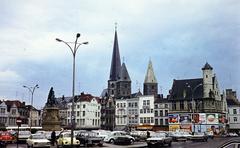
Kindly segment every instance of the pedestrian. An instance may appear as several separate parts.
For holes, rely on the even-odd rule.
[[[56,140],[56,134],[54,130],[53,130],[51,134],[51,143],[54,147]]]
[[[147,129],[147,138],[150,138],[150,133]]]

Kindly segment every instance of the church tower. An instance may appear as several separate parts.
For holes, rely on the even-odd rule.
[[[123,61],[122,67],[121,65],[120,78],[117,83],[117,97],[121,98],[122,97],[127,98],[125,97],[130,97],[131,93],[131,80],[126,67],[125,63]]]
[[[154,72],[151,60],[149,60],[147,71],[145,78],[144,84],[143,88],[144,86],[144,95],[157,95],[158,93],[158,83],[156,78]]]
[[[214,79],[213,69],[207,62],[202,69],[203,73],[203,97],[206,98],[211,97],[211,95],[210,95],[214,88],[213,87],[213,77]]]
[[[118,42],[117,31],[115,27],[115,32],[114,41],[112,57],[110,72],[110,76],[108,82],[108,92],[109,96],[117,96],[117,82],[120,78],[121,65],[119,49]]]

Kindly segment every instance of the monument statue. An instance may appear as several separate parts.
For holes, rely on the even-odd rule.
[[[53,88],[52,86],[51,89],[50,89],[47,101],[46,106],[51,107],[52,107],[57,105],[56,102],[54,93]]]
[[[59,130],[61,129],[60,125],[59,110],[56,99],[54,93],[53,87],[51,87],[51,88],[48,95],[47,101],[45,105],[42,120],[43,118],[42,126],[44,131],[45,130]]]

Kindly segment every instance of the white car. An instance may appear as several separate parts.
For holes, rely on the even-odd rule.
[[[71,132],[64,132],[60,134],[58,139],[57,140],[57,146],[59,147],[70,146],[71,144]],[[76,146],[80,146],[80,141],[75,138],[75,135],[73,138],[73,145]]]
[[[44,134],[32,134],[26,141],[27,146],[32,148],[37,147],[50,147],[51,145],[50,141],[46,138]]]
[[[104,139],[105,138],[111,134],[111,132],[106,130],[93,130],[93,133],[94,131],[97,135],[97,137],[100,137]]]
[[[151,135],[151,137],[146,139],[146,140],[148,147],[154,147],[165,146],[163,145],[168,144],[168,146],[171,146],[172,142],[172,137],[169,137],[168,134],[161,132],[163,133],[155,133]]]
[[[131,142],[132,144],[135,140],[135,138],[131,136],[126,134],[126,132],[122,131],[114,131],[112,132],[111,133],[111,134],[104,138],[104,142],[110,143],[114,143],[115,140],[116,142],[116,138],[121,137],[126,137],[131,140]]]
[[[18,135],[19,141],[23,141],[24,142],[30,137],[31,133],[30,131],[19,131],[19,137]]]

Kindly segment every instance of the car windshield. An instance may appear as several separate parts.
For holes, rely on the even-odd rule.
[[[45,139],[47,138],[43,135],[39,135],[41,134],[37,135],[32,135],[31,138],[34,139]]]
[[[194,133],[194,135],[204,135],[204,133]]]
[[[31,135],[31,132],[29,131],[19,131],[19,135]]]
[[[62,136],[64,137],[71,137],[71,133],[67,133]]]

